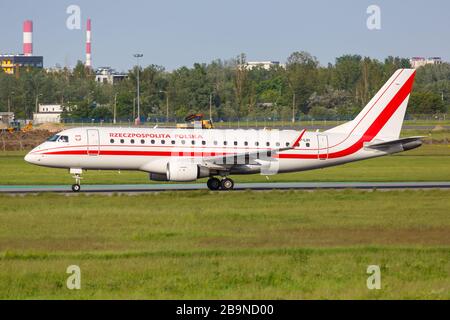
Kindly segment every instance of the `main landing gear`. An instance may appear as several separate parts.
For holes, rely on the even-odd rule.
[[[72,185],[72,191],[75,192],[79,192],[81,188],[80,183],[81,183],[81,179],[82,169],[70,169],[70,172],[75,180],[75,184]]]
[[[217,179],[219,178],[212,177],[207,181],[207,185],[210,190],[220,190],[218,189],[225,190],[229,190],[233,189],[234,185],[234,183],[232,179],[226,177],[221,180]]]

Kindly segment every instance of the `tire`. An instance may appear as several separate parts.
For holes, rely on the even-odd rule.
[[[234,188],[234,184],[233,180],[228,178],[223,178],[221,182],[221,186],[222,190],[232,190]]]
[[[79,192],[81,188],[82,187],[78,184],[73,184],[72,187],[72,191],[75,192]]]
[[[211,178],[207,180],[207,185],[209,189],[215,191],[215,190],[219,190],[221,186],[221,183],[219,179],[215,178]]]

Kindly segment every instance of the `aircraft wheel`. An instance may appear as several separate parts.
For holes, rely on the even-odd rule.
[[[221,183],[219,179],[215,178],[211,178],[207,180],[207,185],[210,190],[217,190],[221,187]]]
[[[73,184],[72,187],[72,191],[75,192],[79,192],[81,188],[82,187],[78,184]]]
[[[234,185],[234,183],[232,179],[228,178],[223,178],[221,182],[221,186],[222,190],[229,190],[233,189]]]

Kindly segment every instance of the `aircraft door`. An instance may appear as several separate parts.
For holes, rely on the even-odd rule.
[[[99,154],[99,148],[100,142],[99,137],[99,133],[98,129],[88,129],[87,132],[88,155],[93,156],[98,156]]]
[[[320,160],[324,160],[328,159],[328,147],[329,149],[328,143],[328,139],[327,135],[319,134],[318,136],[317,134],[318,146],[318,159]]]

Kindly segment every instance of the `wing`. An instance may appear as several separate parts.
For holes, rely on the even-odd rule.
[[[261,164],[261,161],[275,161],[272,157],[280,152],[294,149],[298,146],[306,130],[304,128],[296,139],[296,140],[287,147],[270,149],[272,148],[261,149],[254,151],[244,152],[232,154],[225,154],[216,156],[206,157],[203,158],[203,166],[213,169],[222,169],[231,167],[237,164]]]

